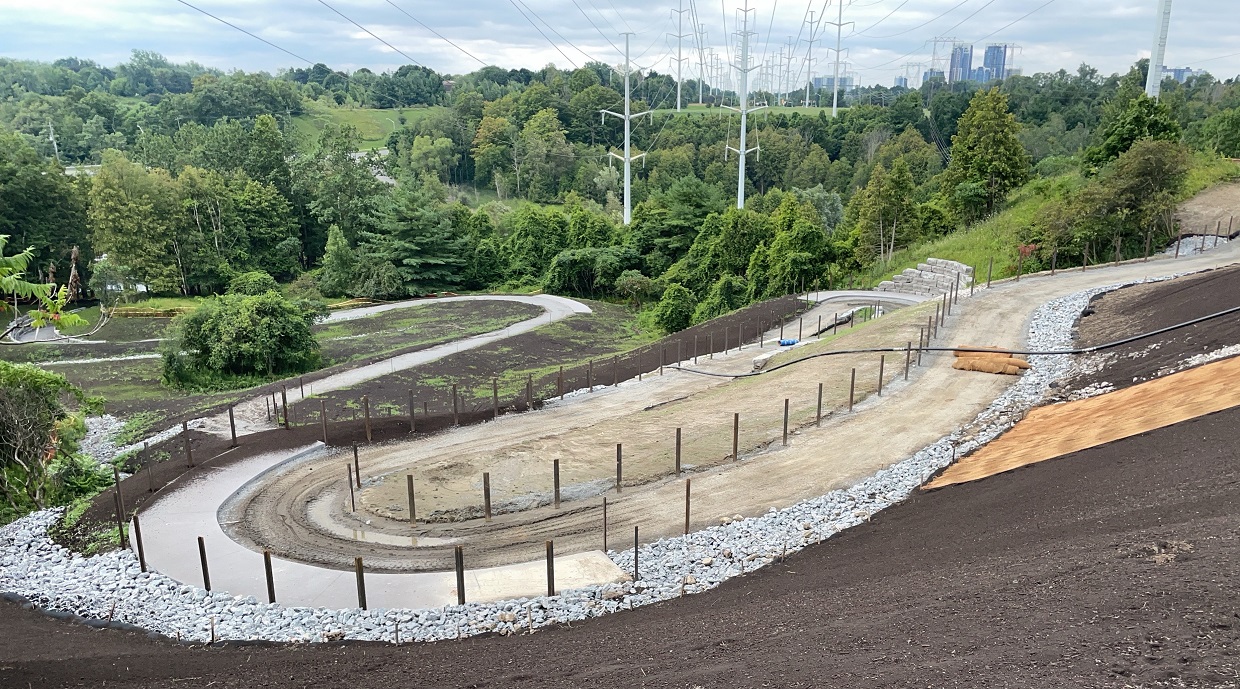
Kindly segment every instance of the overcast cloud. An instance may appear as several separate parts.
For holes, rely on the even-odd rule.
[[[331,5],[421,63],[445,73],[468,72],[481,66],[466,52],[504,68],[579,65],[592,58],[615,64],[622,61],[620,32],[633,31],[632,52],[639,66],[675,74],[676,0],[459,0],[455,1],[397,0],[393,3],[464,49],[459,50],[420,26],[385,0],[327,0]],[[936,35],[977,44],[976,66],[986,43],[1011,43],[1020,46],[1015,62],[1025,72],[1072,70],[1085,61],[1105,74],[1124,71],[1137,59],[1150,56],[1157,0],[1058,0],[1017,22],[1046,0],[856,0],[843,7],[845,57],[863,83],[889,84],[912,63],[930,64]],[[73,55],[111,65],[126,59],[133,47],[157,51],[177,62],[192,60],[217,68],[272,71],[306,64],[172,0],[0,0],[0,56],[44,60]],[[188,0],[195,5],[308,60],[346,69],[391,70],[409,61],[315,0]],[[1240,75],[1240,13],[1237,0],[1175,0],[1166,61],[1167,66],[1205,68],[1221,80]],[[750,0],[753,62],[776,55],[789,40],[810,35],[801,29],[808,9],[835,22],[840,9],[834,0]],[[729,34],[736,29],[741,1],[694,0],[709,44],[722,54],[736,50]],[[814,52],[816,74],[829,70],[836,29],[823,25]],[[697,74],[696,49],[692,35],[684,39],[685,79]],[[690,14],[685,12],[684,33],[692,33]],[[535,30],[529,19],[548,35],[559,50]],[[801,42],[795,71],[807,45]]]

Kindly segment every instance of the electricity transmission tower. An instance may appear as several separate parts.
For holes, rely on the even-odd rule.
[[[54,125],[50,119],[48,122],[49,140],[52,144],[57,162],[60,162],[59,156],[58,143],[55,132]]]
[[[1159,4],[1156,19],[1156,27],[1153,48],[1147,75],[1146,90],[1147,96],[1156,100],[1160,94],[1163,68],[1172,7],[1172,0],[1159,0]]]
[[[631,163],[635,159],[631,154],[631,120],[652,113],[648,110],[635,115],[631,113],[630,62],[629,58],[631,33],[624,33],[625,41],[624,86],[624,113],[620,114],[607,110],[600,111],[604,122],[607,115],[611,115],[624,120],[624,152],[623,157],[609,150],[610,156],[623,160],[624,164],[624,177],[623,224],[627,226],[631,221]],[[637,155],[636,160],[644,157],[645,153]]]
[[[842,16],[845,0],[836,0],[838,7],[838,17],[836,22],[826,21],[822,23],[837,27],[837,38],[835,50],[834,75],[832,85],[833,90],[832,103],[832,118],[837,117],[840,71],[842,32],[842,27],[846,25],[853,24],[853,22],[843,22]]]
[[[759,151],[759,147],[747,149],[747,116],[749,112],[761,109],[765,106],[751,108],[749,104],[749,73],[758,67],[749,65],[749,38],[758,32],[748,30],[749,14],[757,10],[750,10],[748,0],[746,0],[742,15],[742,28],[736,32],[741,40],[738,64],[732,65],[739,75],[740,85],[738,91],[739,108],[728,108],[740,112],[740,135],[738,148],[726,147],[738,154],[739,164],[737,202],[737,209],[743,209],[745,201],[745,173],[746,157],[749,152]]]
[[[690,10],[684,9],[684,0],[679,0],[679,9],[671,11],[677,15],[678,24],[677,33],[673,36],[677,38],[677,57],[673,60],[676,64],[676,79],[677,83],[676,96],[676,111],[681,112],[682,92],[682,71],[683,65],[689,58],[683,57],[683,38],[691,35],[683,32],[683,26],[684,14]]]
[[[806,69],[806,86],[804,104],[807,108],[809,106],[811,86],[812,88],[813,66],[815,61],[813,57],[813,49],[814,45],[817,41],[817,33],[818,25],[814,20],[815,11],[809,9],[806,23],[810,28],[809,39],[801,39],[807,43],[807,50],[804,62]]]

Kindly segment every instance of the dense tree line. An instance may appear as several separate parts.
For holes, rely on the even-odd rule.
[[[0,113],[14,131],[0,136],[0,229],[18,247],[34,246],[37,277],[65,282],[75,246],[83,270],[109,277],[83,281],[77,297],[92,286],[186,294],[220,294],[236,276],[258,270],[307,294],[393,298],[449,289],[535,289],[656,306],[660,324],[674,329],[801,286],[837,284],[841,276],[889,259],[901,248],[958,230],[1001,210],[1010,192],[1034,178],[1072,177],[1058,210],[1046,214],[1029,233],[1030,246],[1065,247],[1063,261],[1114,235],[1124,248],[1151,226],[1170,233],[1166,219],[1182,174],[1169,169],[1157,175],[1136,163],[1132,149],[1182,169],[1186,144],[1211,154],[1240,155],[1240,85],[1199,75],[1183,85],[1169,81],[1158,103],[1143,97],[1144,61],[1125,74],[1102,78],[1092,69],[1010,78],[983,88],[932,82],[919,89],[863,89],[837,119],[774,107],[752,120],[748,140],[762,148],[745,169],[749,200],[744,210],[732,207],[738,170],[725,151],[737,135],[735,119],[720,110],[677,116],[664,111],[635,126],[633,148],[648,155],[634,171],[632,224],[619,224],[622,181],[610,155],[622,145],[620,126],[598,114],[623,102],[609,67],[592,63],[574,71],[485,69],[448,79],[423,68],[407,67],[386,75],[335,72],[322,65],[276,74],[223,74],[194,65],[172,65],[155,54],[137,53],[114,71],[73,59],[49,65],[0,61],[10,78]],[[435,104],[390,135],[387,157],[358,154],[359,138],[350,127],[328,126],[311,142],[294,137],[286,119],[311,98],[337,105]],[[105,125],[72,155],[101,164],[94,177],[66,177],[37,133],[42,116],[13,115],[39,104],[62,117]],[[634,111],[667,104],[675,82],[653,73],[640,78]],[[1122,194],[1136,169],[1159,186]]]

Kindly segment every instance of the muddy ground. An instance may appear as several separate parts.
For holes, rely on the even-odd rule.
[[[1078,327],[1078,346],[1097,346],[1168,327],[1240,306],[1240,266],[1183,277],[1171,282],[1136,285],[1112,292],[1095,299],[1080,320]],[[1079,356],[1083,371],[1060,386],[1060,395],[1069,396],[1090,389],[1121,389],[1177,369],[1180,362],[1190,357],[1240,343],[1240,313],[1217,319],[1095,353]]]
[[[477,639],[416,646],[344,644],[275,647],[260,645],[178,646],[123,632],[91,629],[0,604],[0,685],[7,687],[493,687],[700,687],[710,689],[757,687],[1235,687],[1240,676],[1240,616],[1235,595],[1240,547],[1240,473],[1234,437],[1240,410],[1230,410],[982,481],[918,496],[827,542],[707,593],[528,636]]]

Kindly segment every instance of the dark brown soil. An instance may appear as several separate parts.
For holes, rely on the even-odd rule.
[[[233,687],[921,687],[1235,687],[1240,671],[1240,617],[1235,590],[1240,548],[1240,469],[1234,437],[1240,411],[1234,409],[978,482],[918,496],[829,541],[705,594],[527,636],[398,647],[369,645],[183,647],[111,630],[99,631],[47,618],[9,604],[0,605],[0,686]]]
[[[1132,286],[1102,295],[1094,301],[1079,322],[1077,343],[1082,347],[1099,345],[1186,322],[1197,318],[1240,306],[1240,267],[1231,267],[1181,278],[1168,282]],[[1062,389],[1069,392],[1100,384],[1107,384],[1119,389],[1156,377],[1160,371],[1173,369],[1186,358],[1240,343],[1240,314],[1234,314],[1150,338],[1143,339],[1095,354],[1083,355],[1083,362],[1104,357],[1105,367],[1097,372],[1081,374],[1064,383]]]

